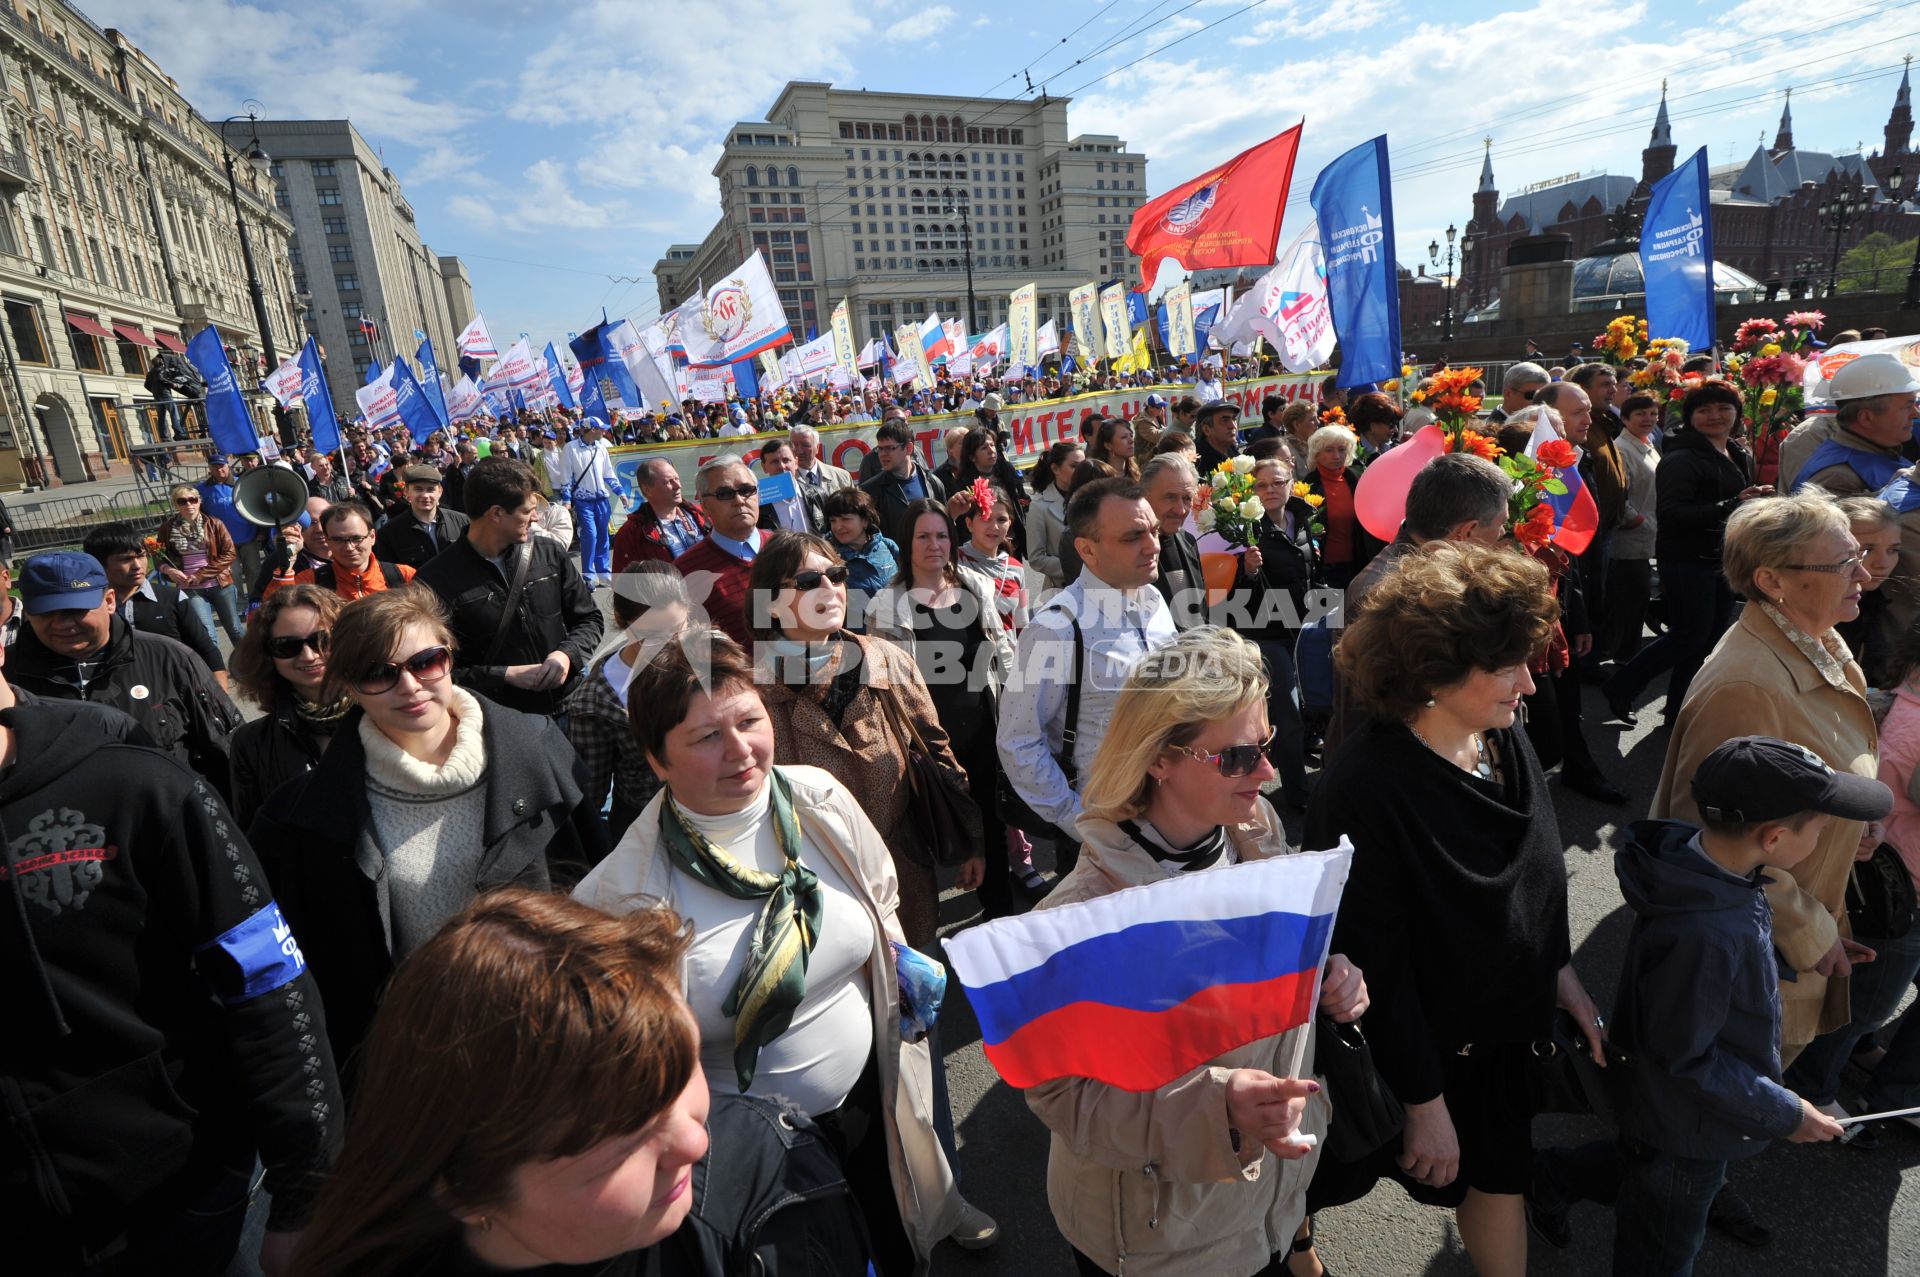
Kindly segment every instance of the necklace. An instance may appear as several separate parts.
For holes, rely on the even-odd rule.
[[[1489,782],[1494,780],[1494,768],[1488,756],[1483,736],[1476,732],[1470,738],[1475,752],[1475,763],[1470,772],[1478,778]],[[1423,746],[1436,755],[1458,767],[1457,760],[1435,748],[1414,725],[1410,718],[1406,723],[1407,728]]]

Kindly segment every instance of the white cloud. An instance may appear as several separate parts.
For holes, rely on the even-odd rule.
[[[1316,40],[1330,35],[1368,30],[1397,13],[1399,7],[1395,0],[1329,0],[1317,10],[1288,12],[1279,16],[1259,20],[1248,32],[1232,36],[1232,43],[1243,48],[1264,45],[1278,36],[1298,40]]]
[[[882,38],[891,42],[910,43],[926,39],[945,29],[956,15],[951,6],[937,5],[919,11],[895,22],[885,29]]]
[[[449,210],[479,227],[517,232],[561,229],[581,231],[610,229],[617,223],[618,205],[596,204],[580,198],[569,185],[564,167],[553,159],[541,159],[525,169],[519,182],[507,185],[509,193],[505,200],[492,202],[470,195],[458,195],[449,201]]]

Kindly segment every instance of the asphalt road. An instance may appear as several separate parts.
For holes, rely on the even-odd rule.
[[[1735,1169],[1732,1180],[1776,1233],[1772,1247],[1752,1251],[1714,1233],[1695,1268],[1700,1277],[1751,1277],[1756,1274],[1820,1274],[1824,1277],[1909,1277],[1920,1272],[1920,1131],[1883,1127],[1879,1151],[1836,1146],[1777,1146]],[[1046,1132],[1014,1091],[999,1081],[980,1050],[977,1027],[962,994],[952,992],[941,1025],[960,1151],[958,1171],[965,1196],[998,1220],[1004,1236],[994,1249],[972,1254],[944,1245],[936,1257],[935,1273],[974,1277],[1073,1274],[1073,1264],[1045,1203]],[[1552,790],[1566,851],[1575,960],[1585,983],[1603,1009],[1612,1003],[1629,920],[1611,865],[1618,828],[1643,814],[1655,788],[1668,737],[1658,712],[1642,711],[1636,731],[1595,724],[1605,711],[1596,692],[1587,691],[1587,734],[1601,765],[1635,800],[1629,808],[1607,808],[1553,784]],[[1321,1258],[1336,1277],[1445,1277],[1473,1272],[1449,1213],[1417,1204],[1387,1182],[1357,1203],[1321,1214],[1316,1221]],[[1550,1277],[1589,1277],[1610,1272],[1611,1209],[1583,1203],[1573,1213],[1574,1245],[1562,1253],[1533,1240],[1528,1271]],[[1592,1119],[1543,1117],[1535,1125],[1536,1145],[1580,1143],[1606,1134]],[[948,892],[943,905],[950,930],[976,920],[971,898]],[[1851,1079],[1842,1100],[1854,1100]]]

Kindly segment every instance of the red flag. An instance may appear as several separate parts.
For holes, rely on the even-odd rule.
[[[1161,260],[1171,258],[1191,271],[1273,263],[1303,125],[1298,125],[1151,201],[1135,212],[1126,240],[1128,249],[1142,258],[1140,292],[1152,286]]]

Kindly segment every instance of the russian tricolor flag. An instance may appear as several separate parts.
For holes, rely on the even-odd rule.
[[[923,349],[929,362],[944,358],[952,353],[952,348],[946,328],[937,315],[930,314],[926,320],[919,326],[918,332]]]
[[[1563,494],[1546,494],[1542,500],[1554,510],[1556,527],[1552,543],[1572,555],[1579,555],[1586,550],[1597,533],[1599,520],[1596,502],[1579,472],[1577,461],[1575,465],[1554,472],[1567,488]],[[1534,458],[1539,447],[1547,441],[1562,438],[1543,414],[1538,420],[1525,453]],[[1576,455],[1583,455],[1584,451],[1576,447]]]
[[[1338,850],[1282,856],[1184,875],[1096,899],[984,924],[951,938],[945,947],[980,1022],[986,1055],[1006,1082],[1021,1089],[1062,1077],[1085,1077],[1129,1091],[1155,1090],[1230,1050],[1305,1024],[1313,1013],[1337,908],[1351,863],[1352,847],[1344,841]]]

